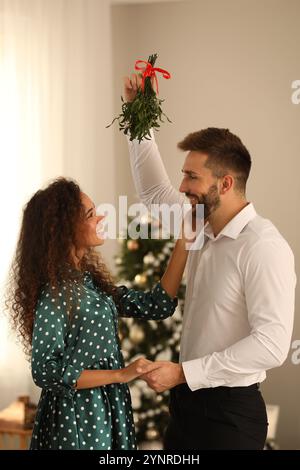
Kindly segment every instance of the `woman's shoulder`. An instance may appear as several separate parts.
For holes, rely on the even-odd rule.
[[[60,281],[57,285],[53,285],[49,282],[45,283],[40,289],[39,294],[37,299],[36,308],[39,309],[42,307],[46,310],[51,307],[55,308],[59,310],[64,308],[67,304],[69,299],[71,299],[74,294],[74,289],[72,284],[67,281]]]

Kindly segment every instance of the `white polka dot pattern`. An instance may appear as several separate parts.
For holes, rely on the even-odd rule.
[[[118,329],[117,321],[118,313],[112,298],[95,286],[90,273],[85,272],[83,285],[78,285],[75,281],[73,289],[76,307],[71,320],[67,317],[64,286],[55,299],[49,286],[42,292],[36,309],[33,335],[32,352],[32,375],[35,383],[42,388],[30,449],[89,449],[93,450],[136,449],[136,444],[130,394],[127,384],[113,384],[91,389],[76,390],[74,386],[82,371],[88,369],[110,370],[124,367],[117,333]],[[122,315],[161,320],[172,314],[177,304],[177,299],[171,299],[158,283],[151,292],[144,293],[123,287],[119,287],[119,301],[122,307]]]

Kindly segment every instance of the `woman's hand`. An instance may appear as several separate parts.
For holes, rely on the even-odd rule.
[[[139,358],[133,362],[123,369],[120,370],[120,383],[127,383],[143,375],[143,372],[138,372],[138,369],[143,370],[146,365],[155,364],[151,361],[144,358]]]
[[[184,215],[182,223],[181,232],[180,236],[177,243],[185,249],[188,250],[195,240],[197,235],[197,229],[196,225],[197,221],[196,216],[196,211],[193,207]]]

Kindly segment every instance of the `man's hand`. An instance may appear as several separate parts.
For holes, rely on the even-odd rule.
[[[138,90],[141,86],[142,80],[140,74],[133,73],[130,77],[127,76],[123,78],[124,86],[124,92],[123,97],[126,102],[132,102],[134,99],[136,95]]]
[[[142,374],[137,371],[143,366],[146,365],[155,364],[151,361],[150,361],[143,357],[141,357],[130,364],[126,367],[122,369],[119,370],[119,374],[118,381],[121,383],[127,383],[137,378]]]
[[[132,73],[130,77],[126,75],[123,79],[124,88],[123,97],[126,103],[127,102],[132,102],[135,98],[137,94],[138,89],[141,88],[142,84],[142,74],[140,73]],[[151,82],[153,88],[154,82],[154,77],[151,77]]]
[[[186,381],[183,370],[182,366],[183,365],[167,361],[159,361],[149,364],[145,364],[138,368],[138,372],[143,374],[139,378],[146,381],[149,386],[156,392],[162,392],[170,389],[181,383],[185,383]]]

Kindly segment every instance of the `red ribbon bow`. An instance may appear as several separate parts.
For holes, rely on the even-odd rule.
[[[167,71],[160,68],[154,68],[149,62],[142,60],[137,60],[135,63],[135,70],[141,70],[143,71],[142,82],[142,91],[144,91],[145,81],[146,77],[150,77],[150,78],[154,77],[156,85],[157,93],[158,95],[158,82],[157,77],[155,72],[157,72],[162,73],[164,78],[166,79],[170,79],[171,77],[170,73]],[[140,67],[139,68],[139,64],[147,64]]]

